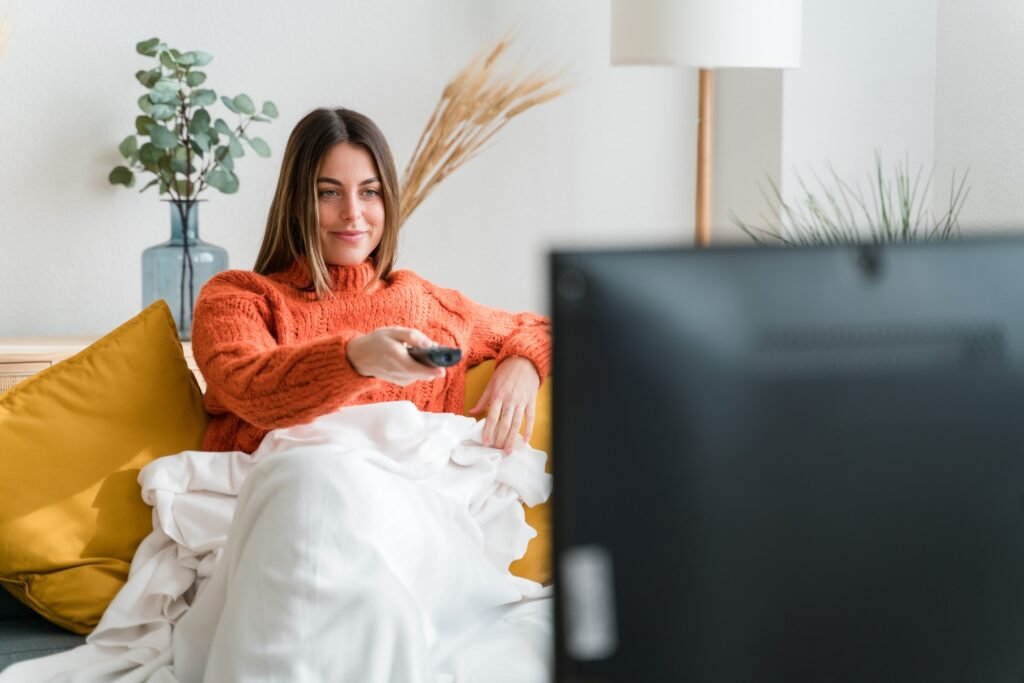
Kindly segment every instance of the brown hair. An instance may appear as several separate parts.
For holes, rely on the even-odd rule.
[[[384,229],[380,244],[370,255],[378,278],[386,278],[392,270],[397,252],[399,221],[399,200],[400,188],[395,164],[387,142],[379,128],[366,116],[344,108],[318,108],[305,116],[294,128],[287,143],[276,190],[269,212],[263,242],[254,267],[254,272],[265,275],[286,270],[298,259],[304,259],[311,277],[308,289],[315,290],[321,300],[330,290],[330,276],[322,253],[318,214],[316,178],[322,159],[334,145],[345,142],[363,147],[374,160],[381,183],[385,214]]]

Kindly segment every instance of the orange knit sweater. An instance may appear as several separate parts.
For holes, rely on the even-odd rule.
[[[307,266],[299,261],[286,271],[267,276],[236,270],[216,274],[202,289],[195,308],[192,342],[193,355],[206,381],[205,407],[212,416],[204,441],[204,450],[253,452],[269,430],[301,424],[343,406],[407,399],[424,411],[462,413],[467,369],[486,360],[520,356],[531,360],[542,379],[550,374],[551,342],[549,320],[533,313],[514,314],[479,305],[456,291],[439,287],[406,270],[397,270],[368,292],[363,289],[376,278],[371,261],[355,266],[329,266],[335,299],[318,300],[314,292],[302,291],[309,283]],[[402,387],[383,380],[359,375],[347,361],[346,346],[350,340],[385,325],[418,328],[438,344],[463,348],[463,361],[448,370],[446,377]]]

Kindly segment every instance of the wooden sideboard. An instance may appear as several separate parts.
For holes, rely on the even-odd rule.
[[[0,394],[19,382],[82,350],[99,337],[0,337]],[[182,344],[187,364],[205,392],[205,383],[195,364],[189,341]]]

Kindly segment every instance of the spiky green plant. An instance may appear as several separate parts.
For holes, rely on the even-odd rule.
[[[769,177],[770,194],[761,187],[761,193],[770,207],[770,214],[761,214],[762,226],[749,223],[730,213],[732,221],[759,245],[817,245],[903,242],[958,239],[960,235],[958,217],[969,193],[966,171],[959,181],[954,171],[944,212],[936,218],[928,206],[934,167],[925,178],[922,166],[911,177],[909,160],[895,164],[892,178],[886,177],[880,153],[876,152],[873,173],[869,173],[869,195],[865,195],[858,184],[852,185],[843,180],[830,164],[825,179],[814,173],[816,188],[812,190],[800,175],[796,175],[801,194],[794,200],[785,199],[776,183]]]

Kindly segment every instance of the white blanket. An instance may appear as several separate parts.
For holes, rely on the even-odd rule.
[[[522,556],[535,532],[525,522],[521,504],[535,505],[548,499],[552,482],[544,470],[546,455],[520,442],[511,456],[481,445],[483,422],[456,415],[419,412],[410,402],[399,402],[346,408],[305,425],[270,432],[255,453],[186,452],[154,461],[139,474],[144,500],[153,507],[154,530],[138,548],[126,583],[84,645],[72,651],[17,664],[0,674],[0,683],[20,681],[214,681],[238,660],[259,661],[252,670],[230,669],[235,680],[289,680],[297,670],[275,669],[301,657],[309,681],[344,666],[345,680],[371,681],[397,677],[434,682],[546,681],[550,678],[551,598],[546,588],[508,572],[509,563]],[[295,595],[287,595],[289,583],[274,589],[274,602],[289,605],[273,618],[273,627],[303,646],[274,662],[273,644],[245,631],[255,602],[244,597],[268,594],[261,577],[275,568],[261,567],[259,576],[239,558],[245,547],[257,547],[256,532],[278,545],[292,539],[292,531],[259,518],[280,477],[274,468],[304,460],[332,476],[335,470],[352,470],[344,503],[374,511],[363,518],[351,512],[335,526],[372,529],[363,566],[374,578],[386,574],[418,614],[423,655],[402,675],[393,666],[397,645],[387,646],[391,633],[374,631],[375,612],[330,606],[335,585],[316,595],[295,578]],[[344,546],[318,549],[318,578],[341,584],[338,595],[358,594],[360,575],[333,569],[353,564]],[[343,648],[361,634],[371,634],[355,650]],[[313,632],[308,623],[317,610],[326,611]],[[286,615],[297,601],[301,620]],[[235,541],[222,563],[230,530]],[[246,492],[242,486],[255,470],[253,481]]]

